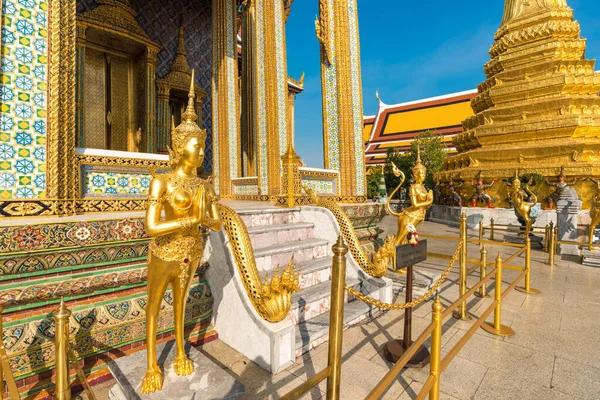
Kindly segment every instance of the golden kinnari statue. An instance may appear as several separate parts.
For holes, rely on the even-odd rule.
[[[592,178],[587,178],[596,184],[596,186],[591,202],[590,217],[591,219],[589,229],[589,235],[588,242],[590,245],[593,243],[594,233],[596,227],[600,222],[600,181]]]
[[[154,176],[149,187],[148,207],[145,221],[147,234],[153,239],[150,244],[147,264],[148,272],[148,303],[146,309],[146,319],[147,369],[141,388],[142,393],[152,393],[162,388],[163,379],[161,370],[157,363],[156,346],[157,320],[163,298],[168,285],[172,286],[177,358],[174,363],[174,371],[182,377],[190,374],[195,370],[192,361],[188,359],[184,351],[184,310],[189,289],[195,272],[203,254],[205,237],[201,232],[201,227],[219,231],[222,225],[216,202],[216,196],[211,182],[197,176],[197,169],[203,164],[206,132],[196,124],[197,117],[194,108],[194,75],[192,71],[192,80],[187,108],[183,116],[183,122],[172,131],[172,149],[168,149],[172,171]],[[164,219],[161,221],[161,214],[164,210]]]
[[[524,219],[527,235],[530,230],[532,225],[531,210],[533,206],[537,203],[537,196],[526,186],[521,188],[521,182],[518,175],[518,171],[516,171],[514,179],[511,186],[510,185],[509,194],[510,198],[516,211]],[[529,201],[524,197],[529,194]]]
[[[395,239],[395,246],[408,243],[408,233],[412,227],[416,228],[418,224],[424,220],[426,211],[433,203],[434,196],[431,190],[428,191],[423,184],[426,178],[426,168],[423,164],[420,158],[420,149],[417,147],[417,159],[414,167],[412,169],[414,182],[410,188],[409,195],[411,202],[411,206],[398,213],[391,209],[390,204],[391,199],[401,186],[405,179],[404,175],[392,162],[392,171],[395,176],[401,177],[400,183],[388,198],[386,204],[388,212],[398,218],[398,232]]]

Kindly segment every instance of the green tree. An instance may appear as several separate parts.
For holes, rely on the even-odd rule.
[[[405,153],[401,153],[394,148],[390,148],[387,153],[385,171],[386,183],[389,194],[399,183],[399,178],[393,175],[391,165],[392,161],[405,175],[406,179],[404,186],[408,188],[412,175],[412,167],[415,165],[417,157],[417,147],[420,147],[420,156],[421,160],[427,169],[427,173],[425,183],[426,188],[431,189],[435,186],[434,178],[434,174],[442,169],[443,165],[443,159],[447,154],[442,140],[442,136],[433,131],[428,131],[420,134],[411,142],[411,150]],[[394,198],[399,198],[397,194]]]
[[[380,180],[382,174],[382,170],[380,166],[368,166],[367,169],[367,196],[369,199],[373,199],[377,196],[378,188]]]

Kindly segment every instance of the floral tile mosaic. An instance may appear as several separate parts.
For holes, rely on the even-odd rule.
[[[91,221],[73,221],[60,223],[28,225],[6,226],[0,226],[0,248],[7,252],[29,252],[33,250],[42,250],[55,249],[63,247],[73,247],[104,243],[105,242],[119,242],[147,238],[142,217],[134,219],[122,219]]]
[[[234,188],[234,194],[255,195],[259,194],[258,187],[259,186],[255,184],[251,184],[249,185],[235,185]]]
[[[316,179],[302,178],[302,186],[305,186],[311,189],[320,194],[332,195],[336,195],[336,180]]]
[[[43,198],[45,192],[46,176],[46,107],[47,39],[48,5],[45,1],[33,0],[2,0],[2,27],[1,38],[2,42],[0,86],[0,199],[29,198]]]
[[[83,170],[83,182],[85,182],[84,191],[84,196],[87,197],[99,196],[106,197],[106,195],[119,195],[125,197],[143,197],[147,196],[149,184],[150,186],[151,175],[137,172],[114,172],[98,171],[86,166]]]

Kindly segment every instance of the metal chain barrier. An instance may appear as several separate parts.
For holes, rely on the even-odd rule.
[[[379,308],[389,310],[399,310],[413,307],[430,298],[434,292],[436,292],[441,285],[445,280],[449,274],[453,266],[457,259],[464,242],[461,240],[448,266],[435,284],[425,293],[420,297],[408,303],[395,304],[385,303],[363,294],[350,287],[346,286],[345,288],[348,293],[358,299],[366,303]]]

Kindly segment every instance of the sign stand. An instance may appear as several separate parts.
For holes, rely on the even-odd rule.
[[[416,247],[411,245],[402,245],[397,247],[396,266],[396,270],[407,268],[406,279],[406,294],[405,301],[408,303],[412,301],[413,281],[413,264],[426,260],[427,245],[426,240],[420,242]],[[393,340],[385,344],[384,349],[385,358],[389,361],[395,363],[401,358],[404,353],[412,344],[412,308],[406,308],[404,319],[404,332],[403,339],[399,339]],[[430,358],[430,353],[426,347],[421,346],[414,355],[408,362],[405,367],[414,368],[421,368],[429,364]],[[411,262],[411,265],[403,266],[403,260]]]

